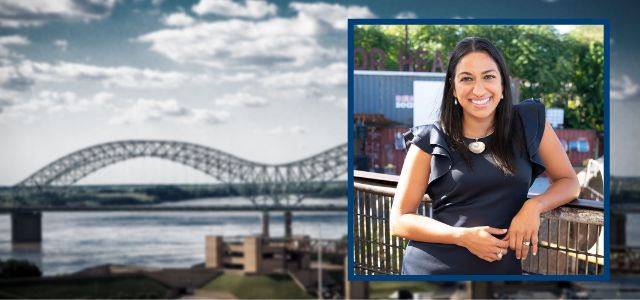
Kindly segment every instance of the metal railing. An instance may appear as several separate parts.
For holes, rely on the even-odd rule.
[[[545,213],[541,217],[541,225],[538,236],[538,252],[536,256],[529,255],[521,261],[524,274],[547,274],[560,275],[569,274],[574,275],[583,274],[587,275],[602,274],[604,265],[604,241],[603,237],[604,211],[603,202],[581,199],[577,199],[565,205]],[[399,176],[354,171],[353,230],[354,274],[362,275],[385,274],[400,274],[404,251],[408,240],[390,235],[389,214]],[[426,194],[415,213],[430,217],[431,202]]]

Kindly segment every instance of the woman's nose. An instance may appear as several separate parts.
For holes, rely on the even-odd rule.
[[[485,89],[483,84],[481,81],[477,81],[474,86],[474,87],[472,91],[473,92],[475,96],[483,96],[485,91]]]

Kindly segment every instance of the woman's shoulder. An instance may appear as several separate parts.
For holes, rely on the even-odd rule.
[[[420,148],[424,151],[431,154],[434,146],[442,147],[448,150],[445,138],[444,133],[441,128],[442,128],[438,121],[433,123],[416,126],[412,128],[404,134],[405,143],[407,144],[407,149],[410,144],[414,144]]]
[[[515,105],[514,105],[516,117],[515,122],[520,122],[520,127],[521,127],[528,155],[534,167],[534,178],[544,171],[545,167],[538,153],[539,145],[540,145],[545,128],[546,119],[545,106],[539,99],[526,99]]]
[[[442,128],[439,122],[435,120],[435,122],[429,124],[425,124],[412,127],[409,131],[411,133],[415,136],[420,136],[422,137],[434,135],[439,135],[443,134]]]
[[[516,112],[523,114],[537,114],[541,112],[544,113],[544,104],[539,100],[541,99],[534,98],[531,98],[523,100],[521,102],[514,105],[514,108]]]

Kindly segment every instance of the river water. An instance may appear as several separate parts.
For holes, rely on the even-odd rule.
[[[261,230],[261,213],[256,212],[60,212],[45,212],[43,216],[43,241],[40,247],[13,246],[11,242],[10,215],[4,214],[0,215],[0,259],[12,258],[27,259],[38,264],[46,275],[74,272],[92,266],[110,263],[139,265],[161,267],[189,267],[204,261],[204,241],[206,235],[219,235],[227,237],[235,237],[260,234]],[[308,235],[313,238],[319,237],[333,239],[338,239],[347,234],[347,212],[293,212],[293,235]],[[203,199],[161,204],[165,206],[177,205],[182,206],[249,204],[247,199],[236,197]],[[629,246],[640,247],[640,214],[628,214],[627,219],[627,242]],[[270,235],[277,237],[284,235],[283,213],[279,212],[270,213]],[[323,204],[346,205],[346,198],[328,199],[309,198],[304,200],[303,205],[318,205]],[[530,191],[540,193],[547,189],[548,181],[544,178],[538,178]]]
[[[109,263],[141,265],[159,267],[189,267],[204,261],[204,241],[206,235],[219,235],[227,237],[234,237],[261,234],[261,212],[50,212],[45,212],[42,219],[43,229],[43,241],[40,248],[26,246],[16,247],[12,246],[10,216],[6,214],[0,215],[0,258],[5,259],[12,258],[27,259],[38,264],[46,275],[74,272],[92,266]],[[293,234],[334,239],[338,239],[347,234],[347,212],[293,212]],[[249,203],[246,199],[230,197],[192,200],[176,203],[166,203],[162,205],[196,206],[201,205],[240,204]],[[270,236],[284,236],[283,212],[272,212],[270,216]],[[346,205],[346,197],[335,199],[304,199],[304,205],[324,204]]]

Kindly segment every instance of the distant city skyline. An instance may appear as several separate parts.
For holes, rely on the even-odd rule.
[[[363,1],[329,2],[199,0],[181,1],[146,0],[92,2],[88,1],[4,1],[0,2],[0,141],[0,185],[13,185],[57,158],[95,144],[124,139],[156,139],[185,141],[205,145],[257,162],[278,163],[305,158],[347,141],[347,18],[599,18],[611,20],[611,175],[640,176],[640,162],[634,153],[640,142],[634,134],[640,125],[635,121],[640,110],[638,95],[639,64],[634,51],[640,47],[635,32],[634,6],[620,0],[605,3],[564,0],[519,3],[503,0],[488,5],[470,1],[434,1],[419,7],[410,1],[378,2]],[[156,182],[212,182],[207,176],[166,161],[146,159],[118,164],[89,176],[79,183]]]

